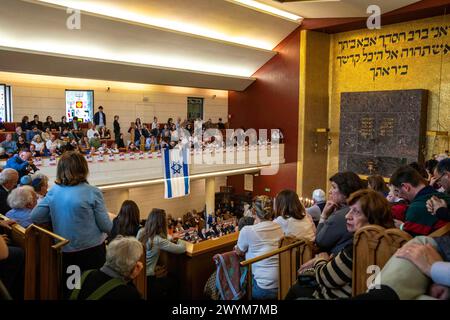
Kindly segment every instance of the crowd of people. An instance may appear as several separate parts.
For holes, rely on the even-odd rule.
[[[416,163],[398,168],[386,183],[381,176],[370,176],[366,182],[353,172],[338,172],[329,178],[330,188],[327,199],[324,191],[319,189],[313,192],[314,205],[306,209],[295,192],[291,190],[281,190],[275,198],[256,196],[251,205],[245,205],[238,224],[229,209],[221,208],[213,215],[192,211],[180,219],[174,219],[162,209],[153,208],[143,224],[138,204],[130,200],[124,201],[118,214],[112,219],[108,212],[101,191],[87,182],[89,168],[85,156],[76,151],[65,151],[58,163],[55,184],[49,191],[47,177],[39,173],[27,174],[12,168],[4,168],[0,174],[0,211],[12,220],[0,222],[2,228],[10,228],[12,223],[17,223],[26,228],[33,223],[49,227],[57,234],[70,241],[62,250],[63,269],[75,264],[84,272],[81,290],[65,291],[65,298],[86,299],[93,296],[99,299],[139,299],[139,293],[131,282],[141,272],[147,272],[149,299],[178,298],[179,290],[176,278],[159,260],[161,250],[173,253],[183,253],[186,249],[185,241],[198,242],[240,230],[235,253],[245,259],[250,259],[277,249],[283,237],[304,238],[316,244],[321,253],[300,268],[298,278],[285,299],[333,299],[352,298],[353,240],[355,232],[367,225],[377,225],[387,228],[397,227],[415,238],[397,252],[386,265],[380,275],[382,290],[368,292],[356,299],[380,297],[394,299],[412,299],[422,296],[441,298],[449,298],[450,235],[433,239],[427,236],[450,221],[450,158],[429,161],[423,167]],[[8,244],[3,235],[0,239],[0,279],[14,298],[23,297],[23,279],[24,253],[21,249]],[[252,265],[252,291],[254,299],[276,299],[278,292],[278,256],[273,256]],[[139,261],[145,247],[146,266]],[[109,291],[99,290],[107,283],[111,284]],[[22,151],[18,156],[27,161]]]
[[[173,118],[169,118],[165,124],[159,123],[157,117],[154,117],[152,123],[147,125],[138,118],[128,127],[129,139],[125,139],[119,120],[119,116],[115,115],[112,130],[107,127],[106,116],[101,105],[94,116],[93,122],[87,123],[87,129],[82,127],[82,122],[75,115],[69,123],[66,116],[61,117],[61,122],[54,122],[51,116],[47,116],[45,122],[41,122],[38,115],[34,115],[32,122],[28,116],[24,116],[20,124],[16,128],[14,133],[6,133],[5,138],[0,144],[0,157],[6,159],[18,156],[23,150],[30,151],[31,159],[37,157],[59,156],[65,151],[71,151],[76,150],[84,154],[90,155],[117,154],[121,152],[159,151],[165,148],[173,148],[178,145],[187,146],[191,148],[222,148],[224,144],[222,133],[226,126],[220,117],[218,123],[213,123],[211,119],[204,121],[200,119],[181,121],[180,117],[174,122]],[[207,129],[217,129],[216,134],[203,136]],[[0,122],[0,131],[5,131],[5,124]],[[245,144],[245,140],[236,139],[236,144],[240,143]],[[195,128],[196,120],[199,125]],[[278,138],[282,137],[280,132]]]

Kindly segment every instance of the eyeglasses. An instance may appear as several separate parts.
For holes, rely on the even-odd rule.
[[[444,176],[446,174],[442,174],[439,178],[434,181],[434,183],[438,183]]]

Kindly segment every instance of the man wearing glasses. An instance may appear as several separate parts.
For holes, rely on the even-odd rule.
[[[444,189],[445,193],[450,194],[450,157],[439,162],[434,171],[434,177],[436,177],[435,183],[437,183]],[[427,202],[427,208],[430,213],[438,218],[446,221],[450,221],[450,213],[449,209],[445,200],[439,198],[433,195]]]

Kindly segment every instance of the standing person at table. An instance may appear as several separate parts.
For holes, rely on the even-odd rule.
[[[94,121],[95,125],[99,127],[100,128],[106,126],[106,116],[104,112],[103,111],[103,107],[101,106],[99,106],[98,110],[99,111],[94,114]]]
[[[114,130],[114,139],[117,144],[118,142],[118,141],[120,138],[120,132],[121,130],[119,122],[119,116],[117,115],[115,115],[114,118],[113,126]]]
[[[89,172],[88,164],[84,156],[77,152],[69,151],[62,155],[58,164],[55,184],[47,194],[33,210],[31,214],[33,222],[37,224],[51,223],[55,233],[70,241],[63,249],[63,274],[66,274],[67,266],[76,265],[83,271],[101,268],[105,262],[105,240],[113,225],[106,209],[102,192],[96,187],[90,185],[87,180]]]

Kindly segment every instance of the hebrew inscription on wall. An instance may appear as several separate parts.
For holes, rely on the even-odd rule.
[[[367,66],[367,68],[373,81],[382,80],[383,77],[392,76],[398,76],[400,77],[408,75],[409,70],[414,67],[410,58],[418,59],[433,56],[450,56],[450,25],[442,25],[438,26],[428,27],[401,32],[387,33],[371,36],[359,37],[338,41],[338,54],[336,58],[339,68],[348,65],[355,68],[361,65]]]

